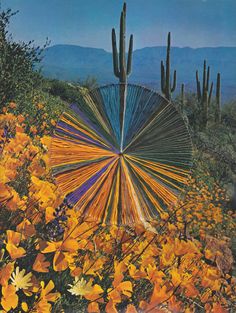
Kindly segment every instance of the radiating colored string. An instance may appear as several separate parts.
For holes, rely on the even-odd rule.
[[[185,187],[191,166],[192,150],[190,137],[182,118],[173,105],[156,93],[146,88],[128,84],[127,89],[126,107],[124,119],[124,153],[120,153],[119,94],[119,84],[99,88],[85,95],[77,105],[73,103],[70,113],[63,114],[56,128],[51,147],[51,166],[56,181],[63,194],[68,200],[81,214],[84,218],[109,224],[122,224],[143,223],[146,228],[150,228],[149,221],[161,218],[170,205],[177,201],[178,195]]]

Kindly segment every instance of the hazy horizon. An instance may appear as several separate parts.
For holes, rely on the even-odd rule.
[[[98,47],[85,46],[78,44],[74,44],[61,43],[57,44],[53,44],[46,47],[49,48],[56,46],[65,46],[63,45],[70,46],[75,46],[83,48],[85,48],[100,49],[110,53],[112,53],[112,52],[111,48],[110,50],[104,48]],[[236,44],[235,46],[203,46],[199,47],[183,46],[173,46],[172,44],[171,48],[183,48],[196,49],[213,48],[211,49],[218,48],[236,48]],[[134,51],[149,48],[153,48],[166,47],[166,45],[156,45],[154,46],[147,46],[139,48],[135,48]]]

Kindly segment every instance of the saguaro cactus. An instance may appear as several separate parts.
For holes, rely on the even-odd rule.
[[[199,80],[198,71],[196,71],[196,75],[197,93],[198,101],[200,106],[201,112],[202,124],[203,128],[207,126],[209,111],[209,107],[211,102],[211,98],[213,89],[213,82],[212,82],[209,90],[210,71],[210,67],[208,66],[207,70],[206,67],[206,60],[204,60],[203,69],[202,87]]]
[[[216,106],[215,117],[215,121],[216,123],[220,123],[221,121],[221,82],[220,73],[218,73],[217,76],[216,93]]]
[[[126,102],[126,88],[127,78],[131,72],[132,59],[133,45],[133,35],[130,36],[129,45],[127,64],[126,63],[125,43],[126,23],[126,3],[124,3],[120,18],[120,30],[119,51],[119,55],[118,55],[116,39],[116,33],[114,27],[112,30],[112,41],[113,63],[113,68],[115,76],[118,77],[121,84],[120,87],[120,123],[121,145],[121,150],[122,152],[123,140],[123,129],[124,117]]]
[[[161,88],[162,92],[169,101],[171,98],[171,94],[175,91],[176,85],[176,70],[174,70],[173,81],[172,86],[171,86],[170,67],[170,57],[171,39],[171,35],[170,31],[168,34],[167,45],[166,64],[166,69],[162,60],[161,62]]]
[[[121,11],[120,24],[120,31],[119,52],[119,57],[118,55],[116,39],[116,33],[114,27],[112,30],[112,40],[113,62],[113,67],[115,76],[119,78],[120,83],[126,83],[127,81],[127,77],[130,75],[131,71],[132,58],[133,46],[133,35],[130,36],[129,47],[127,65],[126,67],[125,39],[126,25],[126,3],[124,3],[122,13]]]

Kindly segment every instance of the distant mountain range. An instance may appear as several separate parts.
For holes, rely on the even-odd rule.
[[[49,78],[56,78],[61,80],[74,81],[83,80],[89,76],[95,76],[98,80],[99,84],[107,84],[117,81],[113,74],[112,54],[102,49],[84,47],[73,45],[56,45],[46,49],[44,59],[42,63],[43,67],[43,74]],[[177,69],[177,94],[179,91],[181,83],[185,83],[187,91],[195,91],[195,73],[197,68],[202,75],[203,60],[206,59],[211,68],[211,80],[216,81],[217,72],[221,72],[222,82],[222,97],[224,101],[232,99],[236,99],[236,47],[197,48],[195,49],[187,47],[182,48],[172,47],[171,52],[171,62],[172,70]],[[166,51],[166,47],[160,46],[155,47],[151,47],[135,50],[133,54],[133,59],[132,74],[130,75],[129,82],[147,86],[154,89],[160,90],[160,63],[162,59],[165,60]]]

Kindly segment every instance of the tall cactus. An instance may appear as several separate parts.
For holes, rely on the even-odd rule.
[[[211,84],[209,89],[210,71],[210,67],[206,68],[206,60],[204,60],[203,68],[202,87],[199,78],[198,71],[196,71],[196,76],[197,92],[197,96],[200,107],[201,112],[202,126],[206,128],[207,124],[209,117],[209,108],[211,101],[212,94],[213,88],[213,81]]]
[[[166,69],[162,60],[161,62],[161,88],[162,92],[169,101],[171,98],[171,94],[175,91],[176,87],[176,70],[174,70],[173,81],[172,86],[171,86],[170,67],[170,57],[171,39],[171,35],[170,31],[168,34],[167,45],[166,64]]]
[[[126,90],[127,78],[131,72],[132,61],[133,45],[133,35],[130,36],[129,45],[127,64],[126,63],[125,43],[126,23],[126,3],[124,3],[120,18],[120,30],[119,51],[119,55],[117,49],[116,33],[114,27],[112,30],[112,41],[113,63],[113,68],[115,76],[119,78],[120,86],[120,123],[121,145],[121,150],[122,152],[123,140],[123,132],[124,116],[126,104]]]
[[[221,80],[220,73],[218,73],[217,76],[216,93],[216,105],[215,118],[215,122],[219,124],[220,122],[221,124]]]
[[[131,71],[132,60],[133,44],[133,35],[130,36],[129,47],[127,65],[126,64],[125,42],[126,22],[126,3],[124,3],[122,13],[121,11],[120,24],[120,32],[119,51],[119,55],[118,55],[116,39],[116,33],[114,27],[112,30],[112,41],[113,63],[113,68],[115,76],[119,78],[120,83],[126,83],[127,81],[127,77],[130,75]]]

